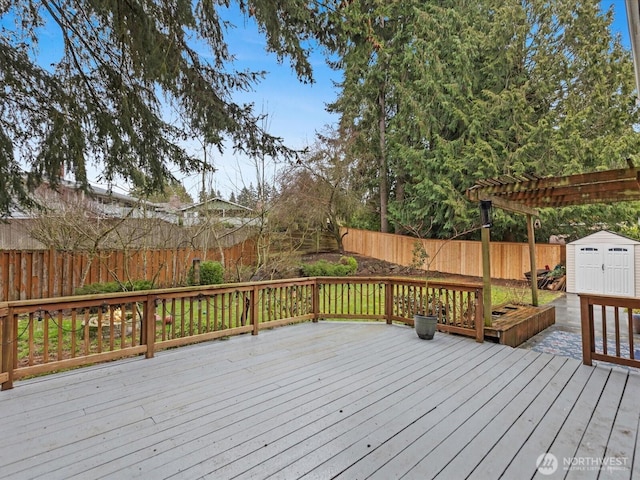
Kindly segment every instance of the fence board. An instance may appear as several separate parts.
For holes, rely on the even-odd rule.
[[[26,300],[69,295],[73,295],[76,289],[84,284],[113,281],[117,278],[122,281],[135,280],[155,280],[155,285],[162,288],[182,285],[194,258],[217,260],[221,257],[219,250],[208,249],[207,253],[196,249],[171,249],[131,250],[126,251],[108,250],[96,252],[94,257],[88,252],[74,252],[50,250],[12,250],[0,252],[0,301]],[[224,257],[228,268],[237,263],[250,264],[255,260],[255,246],[253,241],[245,241],[238,245],[224,249]],[[81,278],[86,270],[86,277],[84,283]]]
[[[421,241],[432,260],[430,267],[432,271],[478,277],[482,277],[482,252],[481,241],[423,239],[418,240],[414,237],[347,228],[342,230],[345,251],[379,259],[405,266],[410,266],[414,263],[413,252],[416,241]],[[492,242],[490,254],[491,260],[491,278],[515,280],[525,280],[524,272],[531,271],[528,243],[502,242]],[[536,244],[536,261],[539,269],[547,265],[552,269],[565,259],[565,246],[553,244]]]

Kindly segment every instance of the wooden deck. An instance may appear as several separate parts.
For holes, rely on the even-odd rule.
[[[440,333],[431,341],[419,340],[411,328],[393,325],[319,322],[297,325],[158,353],[155,359],[135,358],[19,382],[14,389],[0,392],[0,476],[4,479],[42,478],[51,479],[143,478],[216,479],[247,478],[385,479],[533,478],[640,478],[640,462],[635,462],[640,414],[640,376],[632,369],[584,366],[576,360]],[[555,474],[544,477],[537,473],[536,459],[547,451],[559,460]],[[599,468],[603,461],[616,469]]]

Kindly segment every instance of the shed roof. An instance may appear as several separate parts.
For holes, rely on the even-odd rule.
[[[640,245],[640,242],[625,236],[606,230],[602,230],[569,243],[569,245],[601,244]]]

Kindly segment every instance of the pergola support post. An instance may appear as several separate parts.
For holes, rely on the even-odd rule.
[[[534,220],[533,215],[527,214],[527,227],[529,248],[529,252],[531,271],[531,286],[532,306],[539,306],[537,280],[537,267],[536,262],[535,241]]]
[[[492,318],[491,314],[492,310],[491,297],[491,280],[490,257],[490,228],[481,228],[482,252],[483,284],[483,313],[484,325],[488,327],[492,326]]]

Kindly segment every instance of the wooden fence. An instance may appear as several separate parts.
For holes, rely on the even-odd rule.
[[[103,250],[93,253],[84,251],[76,252],[49,250],[10,250],[0,251],[0,301],[23,300],[73,295],[77,287],[97,282],[152,280],[155,286],[160,288],[184,285],[188,271],[194,259],[209,260],[221,260],[221,255],[218,249],[201,250],[186,248],[168,249],[120,250]],[[226,268],[235,268],[238,264],[251,265],[255,260],[255,244],[253,240],[248,240],[231,247],[223,249]]]
[[[359,319],[414,324],[413,315],[420,311],[425,302],[437,302],[438,330],[471,336],[483,342],[482,285],[430,281],[428,290],[423,282],[415,279],[342,277],[338,278],[317,277],[286,280],[170,289],[0,303],[0,383],[3,389],[12,388],[14,379],[136,355],[153,356],[155,351],[245,333],[257,334],[260,330],[298,322],[323,319]]]
[[[482,277],[482,249],[480,241],[417,239],[413,237],[348,228],[343,230],[343,244],[345,251],[383,260],[405,266],[411,266],[414,262],[413,252],[416,241],[421,241],[432,260],[430,270],[446,273],[477,277]],[[524,273],[530,271],[529,246],[525,243],[501,242],[492,242],[490,253],[492,279],[525,280]],[[565,245],[545,244],[536,244],[536,261],[538,269],[547,266],[551,269],[565,261]]]

